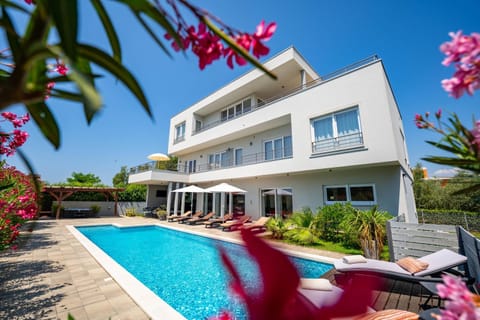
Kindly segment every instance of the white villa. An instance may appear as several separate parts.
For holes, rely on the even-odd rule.
[[[178,171],[158,170],[153,163],[131,168],[129,182],[148,185],[147,206],[167,205],[167,211],[180,213],[191,209],[219,213],[231,211],[237,214],[247,214],[255,218],[262,216],[284,216],[307,207],[316,212],[317,208],[338,202],[349,202],[356,207],[368,209],[375,205],[380,209],[401,217],[407,222],[416,223],[417,219],[412,187],[412,175],[410,170],[401,116],[382,62],[378,57],[373,56],[324,76],[317,74],[295,48],[290,47],[263,64],[279,78],[274,80],[255,68],[171,118],[168,154],[178,157]],[[190,194],[171,191],[192,184],[205,188],[224,182],[243,189],[247,193],[234,193],[229,206],[229,194],[207,193]]]

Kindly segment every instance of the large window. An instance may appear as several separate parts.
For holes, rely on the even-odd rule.
[[[233,159],[234,155],[232,149],[229,149],[225,151],[220,153],[211,154],[208,156],[208,160],[209,168],[211,169],[225,167],[229,167],[233,165]]]
[[[251,111],[252,107],[252,99],[253,98],[249,97],[247,98],[242,100],[232,106],[230,106],[227,108],[221,111],[221,121],[226,121],[234,117],[237,117],[243,114]]]
[[[360,124],[358,109],[357,107],[317,118],[311,120],[312,138],[313,136],[312,151],[315,152],[327,152],[339,149],[354,147],[363,144],[363,139]]]
[[[292,155],[292,139],[290,135],[270,140],[264,141],[264,160],[276,160],[284,158],[291,157]]]
[[[269,189],[261,189],[262,203],[262,216],[271,216],[287,218],[292,214],[293,208],[293,193],[292,188],[273,188]]]
[[[338,202],[350,202],[355,205],[372,205],[376,204],[375,187],[374,185],[367,184],[365,185],[350,185],[328,186],[324,186],[324,198],[326,204],[332,204]]]
[[[175,136],[174,143],[182,141],[185,139],[185,132],[186,124],[187,123],[183,122],[182,123],[176,126],[175,127]]]

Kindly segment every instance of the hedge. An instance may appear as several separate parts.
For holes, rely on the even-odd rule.
[[[440,210],[418,209],[418,217],[419,223],[434,224],[459,225],[470,231],[476,232],[480,232],[480,213],[476,212],[470,212],[450,210]]]

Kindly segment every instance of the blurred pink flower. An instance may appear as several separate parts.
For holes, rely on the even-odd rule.
[[[447,275],[442,276],[444,283],[442,284],[438,284],[437,287],[440,297],[447,300],[445,303],[445,307],[437,318],[439,320],[453,320],[457,319],[466,320],[473,320],[480,319],[480,308],[476,306],[473,297],[474,295],[470,292],[461,278]]]
[[[222,260],[231,277],[230,290],[242,300],[246,307],[249,320],[266,320],[273,319],[277,320],[316,319],[330,319],[336,317],[346,317],[363,314],[367,311],[367,307],[372,301],[372,291],[376,284],[372,279],[362,278],[354,278],[345,289],[338,301],[332,305],[319,308],[299,293],[298,288],[300,280],[298,272],[287,256],[274,248],[248,230],[242,229],[241,234],[249,254],[257,263],[261,277],[261,284],[256,292],[247,292],[237,269],[224,250],[220,249]],[[220,316],[210,318],[210,320],[229,320],[234,318],[225,310]]]
[[[443,88],[455,98],[459,98],[466,92],[472,96],[474,91],[480,89],[480,34],[476,33],[472,33],[470,36],[464,35],[461,30],[456,33],[449,33],[453,41],[446,42],[440,46],[440,49],[446,56],[442,63],[447,66],[455,62],[455,72],[452,78],[443,80],[442,83]]]

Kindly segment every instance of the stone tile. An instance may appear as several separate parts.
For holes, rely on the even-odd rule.
[[[85,306],[85,309],[90,320],[98,319],[100,320],[107,319],[116,313],[115,311],[108,301],[104,300],[106,301],[102,301],[91,304]]]

